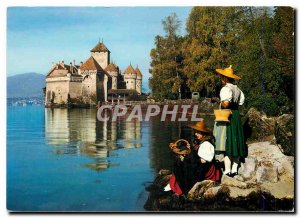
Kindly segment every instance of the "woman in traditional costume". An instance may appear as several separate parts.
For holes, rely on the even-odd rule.
[[[220,93],[221,108],[231,110],[231,116],[229,117],[229,121],[226,125],[226,132],[214,132],[214,136],[216,137],[216,152],[222,151],[225,153],[224,161],[225,169],[223,173],[228,176],[233,177],[238,174],[238,167],[240,158],[244,158],[248,155],[247,148],[244,137],[243,129],[240,116],[239,110],[239,106],[244,104],[245,98],[244,93],[237,86],[233,84],[235,80],[239,80],[241,78],[234,74],[231,64],[228,68],[222,69],[216,69],[216,72],[220,74],[220,78],[223,86]]]
[[[194,145],[191,149],[188,144],[186,148],[190,149],[190,152],[186,152],[186,155],[178,155],[174,165],[173,173],[170,179],[169,184],[165,187],[164,191],[172,191],[179,195],[183,194],[187,194],[189,190],[193,187],[195,183],[205,180],[210,180],[220,182],[221,176],[221,170],[215,167],[214,154],[214,138],[210,129],[206,128],[204,120],[189,127],[195,130],[194,137],[195,135]],[[174,153],[178,154],[179,150],[173,142],[169,146]]]

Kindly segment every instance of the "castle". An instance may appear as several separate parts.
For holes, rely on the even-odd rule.
[[[68,65],[61,61],[53,65],[52,67],[46,76],[45,99],[45,106],[68,104],[67,103],[95,104],[111,101],[123,99],[133,96],[140,96],[142,93],[142,73],[137,66],[135,70],[130,64],[122,75],[117,65],[113,63],[110,63],[110,52],[104,44],[99,42],[94,48],[90,50],[91,55],[85,62],[81,62],[80,65],[76,65],[74,61]]]

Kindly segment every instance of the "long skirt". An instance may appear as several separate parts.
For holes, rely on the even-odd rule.
[[[188,161],[184,161],[179,164],[175,164],[173,172],[174,177],[170,177],[170,185],[172,190],[179,195],[183,193],[183,194],[187,194],[189,191],[197,182],[205,180],[211,180],[216,182],[220,182],[221,180],[221,172],[220,168],[217,168],[214,161],[213,162],[209,162],[196,164],[192,164]]]
[[[232,110],[232,114],[230,117],[230,124],[227,125],[226,136],[227,137],[226,142],[226,154],[227,156],[236,157],[247,157],[248,153],[247,145],[246,145],[244,137],[243,129],[239,112],[238,110]]]
[[[187,187],[187,183],[182,183],[182,177],[179,175],[173,174],[170,178],[169,183],[172,191],[178,195],[185,194],[189,193],[188,192],[193,186],[196,182],[205,180],[209,180],[217,182],[221,182],[222,173],[220,168],[218,168],[212,163],[205,163],[198,173],[199,174],[196,174],[197,179],[192,182],[191,181]]]
[[[190,190],[197,181],[197,163],[192,158],[192,156],[191,153],[189,157],[184,159],[184,161],[177,160],[174,165],[173,170],[173,174],[174,174],[176,178],[176,182],[177,182],[182,192],[185,194]]]

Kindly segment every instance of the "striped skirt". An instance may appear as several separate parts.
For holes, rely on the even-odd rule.
[[[215,149],[216,153],[223,152],[225,151],[226,147],[226,140],[227,126],[225,122],[215,122],[213,132],[213,134],[215,138]]]

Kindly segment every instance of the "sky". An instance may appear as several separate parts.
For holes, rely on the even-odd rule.
[[[133,67],[138,66],[143,74],[143,85],[147,86],[147,81],[150,76],[149,72],[150,64],[150,51],[154,46],[154,37],[157,35],[165,35],[161,21],[170,14],[174,12],[178,15],[179,19],[182,23],[180,31],[181,35],[185,34],[185,23],[191,9],[191,7],[8,7],[7,12],[7,76],[31,72],[46,74],[50,70],[52,63],[64,60],[67,64],[74,60],[78,65],[82,60],[83,62],[90,57],[90,51],[98,42],[103,40],[103,42],[111,52],[111,60],[119,66],[122,72],[128,67],[131,62]]]

